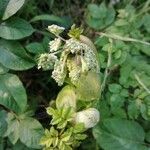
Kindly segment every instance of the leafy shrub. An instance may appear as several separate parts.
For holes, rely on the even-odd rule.
[[[92,106],[99,110],[100,114],[100,122],[92,130],[86,131],[87,137],[86,139],[84,124],[77,124],[73,129],[68,117],[64,123],[66,132],[61,132],[59,139],[63,143],[70,141],[70,137],[76,135],[76,140],[70,144],[80,145],[79,149],[88,150],[94,149],[115,150],[148,150],[150,146],[150,67],[149,63],[150,49],[149,37],[150,33],[150,21],[149,8],[150,1],[116,1],[103,1],[101,4],[98,0],[93,3],[90,1],[75,1],[73,0],[65,2],[45,0],[41,1],[9,0],[1,0],[0,3],[0,150],[6,149],[19,150],[23,150],[42,149],[43,145],[50,144],[49,138],[53,135],[58,135],[56,128],[61,126],[61,115],[65,115],[69,110],[64,109],[64,113],[60,113],[59,119],[57,115],[57,110],[49,110],[49,106],[54,106],[53,100],[62,97],[63,90],[61,90],[50,76],[53,66],[50,65],[50,71],[42,71],[37,69],[37,59],[43,54],[49,52],[48,43],[55,37],[45,29],[51,24],[57,24],[67,29],[61,36],[67,38],[66,31],[71,28],[72,22],[76,22],[83,25],[85,32],[93,40],[98,52],[97,58],[99,59],[101,84],[91,84],[93,91],[83,90],[83,86],[78,86],[80,98],[86,100],[76,104],[79,111]],[[70,36],[77,37],[83,32],[80,28],[72,28],[72,32],[68,32]],[[92,94],[100,94],[100,100],[98,99],[91,104],[86,97]],[[79,81],[84,85],[88,85],[88,83],[94,81],[90,76],[86,82],[84,82],[84,77]],[[96,85],[101,85],[101,91],[96,93]],[[66,149],[62,144],[59,149]],[[68,17],[70,12],[72,18]],[[45,114],[47,109],[49,115]],[[52,139],[53,142],[57,139]],[[83,19],[83,12],[85,18]],[[41,146],[39,143],[41,140]]]

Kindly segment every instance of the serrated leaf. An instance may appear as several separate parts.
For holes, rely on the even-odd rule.
[[[147,147],[143,145],[145,134],[143,129],[137,122],[120,119],[115,119],[115,118],[113,119],[107,119],[103,121],[103,125],[101,127],[98,125],[93,129],[93,133],[95,138],[96,138],[97,142],[103,149],[108,150],[113,150],[111,149],[120,150],[130,150],[128,149],[137,150],[148,150],[148,148],[145,148]]]
[[[61,135],[61,141],[65,142],[69,141],[70,138],[72,134],[71,130],[66,130],[68,131],[64,132],[65,133]]]
[[[131,119],[137,119],[137,118],[139,114],[139,106],[137,106],[136,101],[131,102],[128,106],[128,114]]]
[[[122,88],[119,84],[113,83],[114,84],[110,84],[109,87],[109,91],[113,93],[120,93],[120,92]]]
[[[13,15],[22,7],[25,2],[25,0],[9,0],[9,1],[5,10],[3,14],[3,16],[2,20],[6,20],[7,19]]]
[[[86,20],[87,24],[91,27],[100,30],[98,29],[103,29],[105,27],[109,25],[114,21],[115,17],[115,12],[113,8],[112,7],[108,8],[106,6],[103,2],[100,6],[93,4],[89,4],[88,8],[89,12],[88,12]]]
[[[27,101],[27,97],[26,92],[21,82],[17,76],[12,74],[7,74],[3,75],[0,75],[0,104],[3,105],[8,108],[16,112],[22,112],[26,109]]]
[[[66,120],[62,120],[58,123],[57,127],[58,129],[62,129],[65,128],[66,124],[67,126],[67,121]]]
[[[0,37],[2,38],[10,40],[15,40],[24,38],[31,35],[35,30],[32,27],[28,22],[23,19],[19,18],[12,18],[0,24],[0,34],[1,32]]]
[[[85,134],[76,134],[75,137],[76,140],[83,140],[87,138],[87,135]]]
[[[80,124],[76,124],[73,129],[73,133],[81,133],[85,131],[85,128],[84,123],[78,123]]]
[[[113,112],[114,110],[119,108],[123,106],[124,102],[124,97],[120,96],[122,95],[116,94],[112,94],[110,98],[111,111],[112,110]]]

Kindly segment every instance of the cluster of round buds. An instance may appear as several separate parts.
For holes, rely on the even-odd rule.
[[[55,38],[55,39],[49,42],[50,52],[56,52],[60,47],[62,42],[60,38]]]
[[[38,59],[38,69],[42,69],[41,68],[44,70],[48,70],[53,68],[55,62],[58,61],[57,58],[58,57],[53,54],[45,53],[43,54],[41,54]]]
[[[81,68],[77,65],[76,58],[68,58],[67,61],[67,66],[69,73],[69,77],[72,83],[75,84],[78,79],[79,79],[81,71]],[[78,57],[77,55],[76,57]]]
[[[83,43],[78,40],[71,38],[72,39],[67,40],[65,46],[64,45],[64,50],[69,52],[73,54],[80,54],[81,58],[81,61],[84,63],[81,65],[85,66],[84,62],[85,64],[86,62],[86,67],[88,67],[88,70],[93,70],[91,71],[97,72],[99,69],[98,64],[95,53],[94,52],[89,46]]]
[[[62,62],[63,61],[56,61],[54,67],[54,71],[53,69],[52,76],[51,77],[57,82],[58,86],[62,86],[66,77],[66,71],[65,67]]]
[[[98,110],[94,108],[89,108],[87,109],[76,113],[76,114],[74,118],[74,120],[75,124],[82,123],[83,123],[86,129],[94,127],[99,121],[100,119],[100,114]]]
[[[48,26],[48,31],[56,35],[58,35],[64,31],[65,29],[66,28],[62,27],[52,24],[54,25]]]
[[[55,62],[54,69],[52,73],[52,78],[57,82],[59,86],[63,85],[65,79],[67,74],[66,67],[67,55],[64,50],[61,54],[60,60]]]
[[[64,46],[64,50],[72,53],[73,54],[80,53],[83,48],[84,48],[82,44],[79,40],[72,38],[68,40],[67,40],[65,45]]]

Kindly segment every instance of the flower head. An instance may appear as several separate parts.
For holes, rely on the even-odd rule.
[[[63,27],[61,27],[57,25],[52,24],[54,25],[48,26],[48,28],[49,32],[54,33],[52,34],[58,35],[64,31],[66,29]]]
[[[55,39],[49,42],[50,52],[54,52],[58,50],[60,48],[61,44],[61,39],[59,38],[55,38]]]
[[[43,54],[41,54],[38,59],[38,69],[42,68],[44,70],[48,70],[53,68],[55,61],[57,61],[57,56],[53,55],[54,54],[45,53]]]
[[[63,85],[65,79],[67,74],[66,65],[66,63],[68,55],[64,50],[61,54],[60,59],[59,61],[55,61],[54,69],[52,73],[52,78],[55,79],[55,80],[58,84],[59,86]]]

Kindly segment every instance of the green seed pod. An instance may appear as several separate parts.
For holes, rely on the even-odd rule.
[[[57,109],[64,107],[73,107],[75,111],[76,109],[76,97],[75,88],[69,85],[68,85],[64,87],[59,93],[56,100],[56,105]]]

